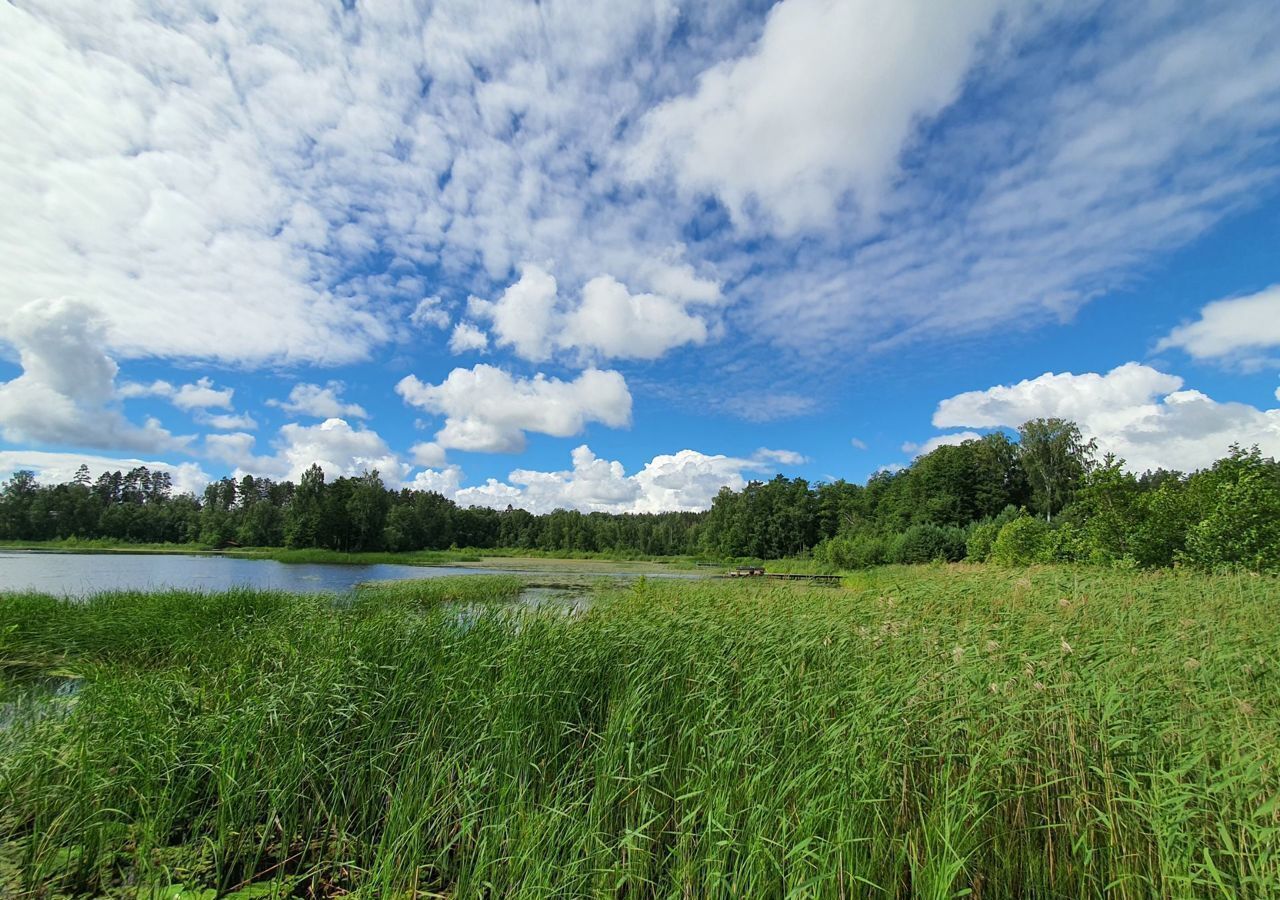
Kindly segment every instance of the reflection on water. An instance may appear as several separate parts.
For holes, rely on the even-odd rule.
[[[358,583],[378,580],[391,581],[486,573],[481,569],[451,566],[288,564],[272,560],[242,559],[209,555],[126,554],[85,554],[0,551],[0,592],[30,590],[62,596],[82,596],[102,591],[174,588],[214,591],[237,587],[247,587],[305,592],[347,593]]]

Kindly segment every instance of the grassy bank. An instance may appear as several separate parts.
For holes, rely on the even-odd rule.
[[[156,553],[183,554],[215,552],[209,546],[196,543],[175,544],[171,543],[135,543],[109,539],[90,539],[69,538],[56,540],[36,541],[16,540],[0,541],[0,550],[30,550],[56,552],[95,553]]]
[[[79,606],[37,596],[0,597],[0,670],[11,683],[46,668],[83,675],[86,684],[70,713],[0,730],[0,854],[15,891],[40,885],[72,895],[135,894],[170,885],[235,891],[256,885],[309,896],[767,896],[1024,897],[1275,896],[1280,882],[1280,674],[1280,596],[1275,579],[919,566],[853,575],[842,589],[753,582],[639,583],[601,595],[587,616],[457,616],[457,605],[499,607],[519,586],[510,579],[438,580],[368,590],[350,609],[282,593],[108,595]]]

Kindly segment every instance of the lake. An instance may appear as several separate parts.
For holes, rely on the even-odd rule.
[[[274,561],[203,555],[100,553],[96,554],[0,551],[0,592],[28,590],[63,596],[80,596],[108,590],[148,590],[171,588],[217,591],[237,586],[311,593],[318,592],[346,593],[361,582],[415,579],[476,574],[495,574],[493,570],[456,566],[289,564]]]

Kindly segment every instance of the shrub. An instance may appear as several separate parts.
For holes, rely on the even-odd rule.
[[[985,562],[989,558],[993,545],[1001,527],[992,521],[975,524],[966,542],[966,556],[970,561]]]
[[[1044,537],[1040,555],[1040,561],[1051,562],[1079,562],[1087,560],[1105,565],[1112,564],[1116,558],[1110,550],[1093,548],[1085,530],[1073,523],[1064,521],[1049,529]]]
[[[927,524],[919,524],[912,526],[894,538],[890,550],[890,561],[897,563],[922,563],[937,560],[956,561],[964,558],[965,552],[964,530],[954,527],[945,527]]]
[[[1187,536],[1185,558],[1190,564],[1203,569],[1242,567],[1256,571],[1280,570],[1280,478],[1273,462],[1262,459],[1255,446],[1250,452],[1233,447],[1232,456],[1219,462],[1209,476],[1216,481],[1213,504],[1206,517],[1192,527]]]
[[[888,541],[880,536],[864,532],[840,535],[825,540],[814,549],[814,557],[820,562],[838,569],[861,569],[883,564],[888,562]]]
[[[1021,517],[1006,524],[1001,528],[992,546],[990,557],[991,561],[1001,565],[1016,566],[1042,561],[1048,545],[1049,527],[1037,518]]]

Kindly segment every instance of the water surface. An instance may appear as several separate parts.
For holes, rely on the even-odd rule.
[[[357,584],[368,581],[390,581],[476,574],[495,574],[490,570],[458,566],[363,565],[282,563],[274,560],[247,559],[208,555],[32,552],[28,551],[0,551],[0,592],[30,590],[62,596],[81,596],[111,590],[154,590],[170,588],[216,591],[237,587],[247,587],[309,593],[319,592],[348,593]]]

